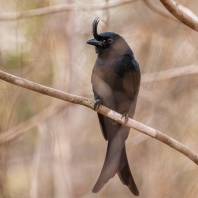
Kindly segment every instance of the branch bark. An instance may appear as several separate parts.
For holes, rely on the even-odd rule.
[[[183,23],[187,26],[194,30],[198,32],[198,21],[197,17],[194,13],[186,8],[184,10],[184,6],[179,5],[177,2],[170,0],[160,0],[160,1],[164,6],[172,15]],[[186,11],[188,10],[188,12]]]
[[[152,2],[152,3],[148,0],[144,0],[143,3],[145,3],[146,6],[150,9],[157,14],[158,14],[166,18],[168,18],[174,21],[177,21],[178,22],[175,18],[169,15],[162,12],[161,10],[157,9],[158,8],[152,5],[154,4],[151,4],[155,2]]]
[[[87,107],[93,110],[94,108],[94,101],[91,100],[87,98],[71,94],[45,86],[23,79],[7,73],[0,70],[0,79],[4,81],[8,82],[21,87],[46,95],[62,100],[73,103],[82,105]],[[159,131],[145,125],[134,120],[129,118],[129,119],[126,125],[129,127],[134,129],[147,135],[160,141],[164,143],[185,155],[186,156],[198,165],[198,156],[185,146],[172,138],[166,135]],[[110,118],[122,124],[124,124],[125,120],[122,116],[122,115],[102,105],[96,110],[96,111],[101,114]]]

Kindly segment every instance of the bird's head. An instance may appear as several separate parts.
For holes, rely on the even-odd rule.
[[[96,50],[96,53],[100,54],[101,53],[107,51],[113,51],[111,50],[118,51],[125,51],[126,49],[130,49],[130,48],[124,39],[119,35],[113,32],[103,32],[99,34],[97,32],[97,27],[99,22],[99,18],[97,18],[93,21],[92,30],[94,38],[87,41],[87,44],[94,45]]]

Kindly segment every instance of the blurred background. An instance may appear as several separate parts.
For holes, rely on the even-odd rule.
[[[140,65],[142,76],[142,81],[135,115],[134,119],[158,130],[174,138],[185,145],[198,155],[198,74],[198,38],[197,33],[173,18],[159,1],[143,0],[125,1],[63,0],[0,0],[0,69],[11,74],[63,91],[93,99],[90,79],[96,55],[93,47],[86,44],[87,39],[92,38],[92,23],[96,16],[100,17],[98,32],[107,31],[113,31],[123,36],[133,50],[136,58]],[[127,198],[133,196],[126,186],[121,183],[117,175],[107,183],[99,193],[95,194],[91,192],[101,170],[105,156],[107,144],[101,133],[96,113],[85,107],[68,103],[0,81],[0,198],[97,198],[120,197]],[[126,144],[129,163],[140,193],[140,198],[198,198],[198,167],[185,156],[160,142],[132,129]],[[76,5],[63,12],[58,12],[40,16],[26,17],[14,20],[7,20],[5,13],[11,13],[64,4]],[[198,15],[198,1],[194,0],[177,0]],[[110,7],[101,7],[101,3],[109,3]]]

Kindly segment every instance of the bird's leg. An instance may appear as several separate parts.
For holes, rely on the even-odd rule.
[[[101,103],[101,101],[102,100],[98,99],[96,100],[95,101],[94,106],[94,110],[95,110],[100,107]]]
[[[124,125],[126,125],[129,119],[128,113],[123,113],[125,114],[122,114],[121,120],[124,116],[125,118]]]

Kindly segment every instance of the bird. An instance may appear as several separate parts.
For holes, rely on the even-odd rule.
[[[99,177],[92,191],[94,193],[99,192],[107,182],[117,174],[124,185],[126,185],[135,196],[139,195],[138,189],[132,175],[129,165],[126,152],[125,142],[129,134],[130,128],[126,126],[129,117],[132,118],[135,112],[136,105],[140,84],[140,80],[141,78],[139,65],[134,56],[133,52],[123,37],[116,33],[112,32],[103,32],[98,35],[97,29],[99,21],[98,16],[93,22],[92,27],[93,39],[88,40],[87,44],[95,46],[97,57],[92,73],[91,80],[95,101],[94,105],[94,109],[98,108],[101,104],[121,114],[125,119],[125,124],[123,125],[104,116],[98,113],[98,117],[101,130],[105,140],[108,142],[105,160]]]

